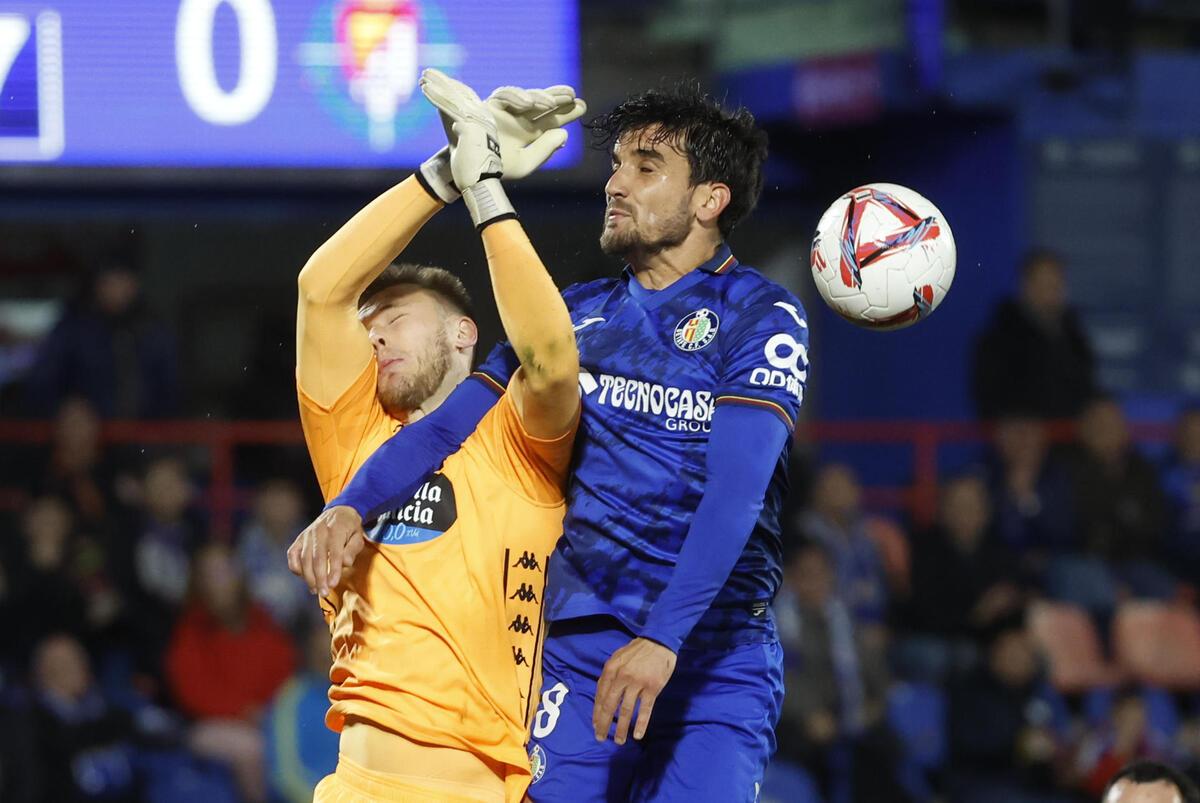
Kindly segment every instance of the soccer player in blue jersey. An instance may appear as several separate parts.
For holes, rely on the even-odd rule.
[[[545,598],[549,632],[545,643],[543,693],[530,730],[534,801],[755,801],[770,754],[782,698],[782,657],[769,604],[781,581],[780,512],[786,491],[790,436],[807,381],[807,323],[794,295],[736,260],[726,240],[760,196],[767,139],[746,110],[728,113],[695,89],[651,90],[628,100],[589,126],[612,153],[600,247],[628,263],[619,276],[570,287],[563,294],[573,317],[580,354],[583,409],[564,531],[549,567]],[[502,347],[434,413],[407,427],[379,449],[301,539],[334,547],[306,553],[311,561],[331,561],[329,582],[335,585],[343,557],[360,544],[362,523],[414,488],[469,432],[495,397],[484,385],[506,383],[514,360]]]

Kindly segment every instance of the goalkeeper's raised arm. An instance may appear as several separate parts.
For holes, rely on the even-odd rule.
[[[332,405],[353,384],[370,361],[372,349],[359,320],[358,303],[363,292],[405,248],[425,223],[444,205],[453,203],[461,196],[450,169],[448,148],[443,148],[426,160],[414,174],[382,194],[350,219],[312,255],[298,277],[297,340],[297,380],[304,393],[321,405]],[[568,85],[530,89],[507,86],[496,89],[484,104],[496,123],[496,132],[506,178],[517,179],[531,174],[565,143],[568,134],[561,128],[582,115],[587,107]]]
[[[522,367],[512,381],[521,383],[516,399],[526,431],[538,438],[555,438],[571,427],[579,408],[578,380],[579,360],[571,321],[566,305],[519,223],[500,181],[508,162],[502,160],[497,122],[491,110],[469,87],[431,68],[422,74],[422,91],[440,110],[450,138],[450,163],[452,174],[484,243],[499,316]]]

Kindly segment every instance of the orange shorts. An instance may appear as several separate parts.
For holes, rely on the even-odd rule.
[[[380,800],[392,803],[505,803],[504,788],[498,790],[474,787],[469,784],[390,773],[371,772],[340,755],[335,773],[322,779],[314,791],[313,803],[375,803]]]

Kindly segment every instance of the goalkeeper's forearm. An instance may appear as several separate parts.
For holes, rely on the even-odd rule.
[[[381,195],[356,214],[324,243],[310,258],[298,277],[297,336],[297,379],[304,391],[319,404],[331,404],[341,396],[371,359],[371,347],[357,318],[357,301],[362,292],[407,245],[419,230],[442,205],[425,191],[413,176]]]
[[[443,205],[421,186],[414,175],[383,193],[358,212],[314,252],[298,277],[301,295],[317,303],[333,305],[356,305],[359,295],[408,244],[422,227]]]
[[[516,220],[508,219],[485,226],[482,234],[499,315],[510,342],[521,363],[529,388],[535,392],[553,386],[560,387],[565,384],[573,388],[578,382],[579,358],[570,316],[562,297],[522,228]]]

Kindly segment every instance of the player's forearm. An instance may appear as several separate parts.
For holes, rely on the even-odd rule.
[[[411,176],[377,197],[357,213],[314,252],[300,273],[298,281],[302,300],[311,304],[354,308],[360,294],[407,245],[420,229],[443,205],[422,188],[415,176]]]
[[[485,227],[482,234],[498,311],[507,336],[523,367],[526,380],[531,390],[563,385],[573,389],[577,382],[579,359],[572,324],[565,302],[518,222],[514,220],[504,220]]]
[[[775,415],[767,411],[731,406],[718,406],[714,413],[707,457],[708,475],[704,493],[694,515],[668,585],[654,605],[640,634],[677,651],[727,581],[743,550],[754,527],[788,431]]]
[[[332,404],[361,372],[371,357],[371,348],[357,319],[357,301],[362,292],[407,245],[424,224],[443,205],[425,191],[412,176],[377,198],[348,221],[313,254],[298,277],[297,340],[297,375],[301,386],[310,397],[322,404]]]

